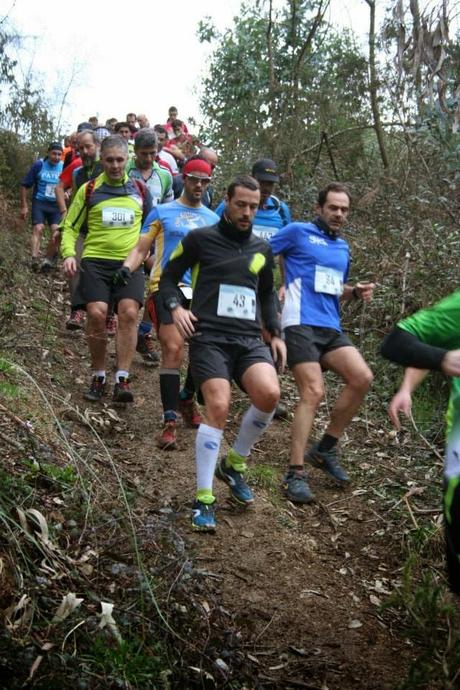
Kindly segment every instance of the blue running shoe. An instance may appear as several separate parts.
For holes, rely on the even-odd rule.
[[[194,529],[205,532],[214,532],[216,528],[215,509],[215,504],[206,504],[196,500],[192,507],[192,513],[191,524]]]
[[[327,451],[319,451],[318,446],[318,442],[309,449],[305,455],[305,460],[309,462],[309,464],[323,471],[331,477],[338,483],[343,485],[350,483],[350,478],[346,471],[342,467],[339,462],[339,455],[337,450],[335,447]]]
[[[301,504],[307,504],[315,501],[314,496],[307,482],[307,475],[305,471],[292,469],[290,468],[284,478],[282,486],[286,496],[291,502]]]
[[[226,467],[226,459],[224,456],[217,465],[215,473],[216,477],[226,483],[230,489],[233,498],[240,504],[246,506],[250,504],[254,501],[254,497],[250,488],[245,482],[243,474],[230,467]]]

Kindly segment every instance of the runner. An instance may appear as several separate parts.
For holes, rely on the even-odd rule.
[[[53,142],[49,144],[46,157],[35,161],[21,182],[20,194],[21,202],[20,214],[23,221],[27,219],[29,211],[27,190],[33,187],[32,198],[32,226],[31,249],[31,267],[35,272],[39,267],[42,272],[48,272],[55,264],[58,248],[55,236],[61,217],[56,200],[55,189],[64,164],[61,159],[62,149],[61,143]],[[40,267],[40,246],[45,223],[49,225],[51,232],[51,237],[47,245],[45,257]]]
[[[292,223],[280,229],[271,237],[270,242],[274,254],[283,256],[286,273],[286,297],[282,313],[282,321],[287,348],[288,364],[292,371],[300,396],[293,419],[290,464],[284,482],[285,495],[293,502],[310,503],[314,498],[307,482],[307,476],[304,470],[304,457],[310,464],[323,470],[339,484],[347,484],[350,478],[340,464],[337,448],[338,440],[358,410],[372,382],[372,373],[362,357],[342,331],[340,320],[339,300],[361,299],[367,302],[371,300],[374,287],[374,283],[358,283],[355,287],[346,284],[349,268],[349,246],[339,235],[348,217],[350,205],[350,193],[344,185],[333,183],[319,192],[317,207],[318,217],[311,223]],[[331,369],[344,380],[345,386],[331,412],[329,424],[322,438],[304,454],[317,408],[324,395],[323,369]]]
[[[191,230],[208,226],[216,222],[218,218],[215,213],[205,207],[201,202],[202,192],[211,181],[211,168],[205,160],[197,156],[191,158],[184,167],[184,187],[182,197],[170,203],[156,206],[150,213],[143,226],[138,244],[127,258],[124,265],[132,271],[138,268],[155,241],[155,255],[149,288],[150,294],[148,304],[153,323],[157,326],[162,356],[160,372],[160,388],[164,417],[162,430],[157,439],[158,447],[168,450],[176,449],[177,425],[178,411],[181,415],[188,426],[197,427],[202,419],[194,401],[195,388],[188,372],[182,391],[180,391],[180,370],[184,357],[184,339],[175,326],[170,313],[158,299],[158,288],[161,274],[172,253],[178,244]],[[182,299],[185,304],[191,297],[191,275],[189,271],[182,277],[183,293]]]
[[[127,268],[122,268],[125,258],[137,241],[141,224],[151,207],[151,196],[142,182],[130,180],[125,171],[128,158],[127,142],[119,135],[111,135],[101,143],[101,161],[104,172],[94,180],[83,185],[76,194],[63,225],[61,250],[64,261],[63,265],[65,274],[70,278],[77,273],[76,242],[82,225],[86,220],[88,228],[84,243],[81,263],[80,290],[86,305],[88,346],[90,351],[93,374],[91,386],[84,396],[86,400],[97,401],[104,395],[106,380],[106,320],[109,303],[113,302],[118,315],[119,325],[116,338],[117,364],[113,397],[114,402],[133,402],[133,395],[129,386],[129,369],[135,350],[138,311],[143,302],[144,286],[144,274],[140,269],[131,275]]]
[[[411,316],[399,322],[393,331],[386,337],[381,349],[381,354],[392,361],[407,367],[400,388],[390,403],[389,410],[390,417],[396,428],[400,429],[399,416],[400,411],[410,415],[413,392],[426,376],[429,370],[439,370],[449,376],[453,376],[447,416],[447,444],[445,456],[443,501],[446,557],[450,588],[455,594],[460,595],[460,351],[460,291],[456,291],[430,308],[420,310]]]
[[[59,183],[56,188],[56,195],[63,220],[67,212],[64,190],[70,188],[72,197],[82,185],[101,174],[103,169],[99,159],[100,147],[99,141],[94,131],[90,130],[83,130],[78,136],[78,148],[82,164],[71,171],[72,164],[61,174]],[[66,328],[71,331],[83,328],[84,322],[84,302],[78,289],[79,271],[69,281],[71,304],[71,312],[66,324]],[[82,224],[76,244],[76,253],[77,265],[79,264],[85,236],[87,232],[86,219]],[[108,322],[109,332],[111,326],[110,317],[108,315]]]
[[[278,229],[292,222],[290,210],[286,204],[273,195],[274,187],[279,180],[278,167],[276,163],[269,159],[260,159],[254,163],[252,170],[252,176],[259,182],[261,195],[258,209],[254,219],[253,232],[256,235],[264,239],[269,240]],[[221,216],[224,209],[224,201],[216,209],[216,213]]]
[[[172,187],[172,175],[166,170],[160,167],[156,161],[158,146],[156,133],[150,129],[140,129],[137,134],[134,145],[135,159],[129,161],[127,168],[128,176],[132,179],[139,179],[144,181],[151,194],[153,206],[172,201],[174,197]],[[137,350],[142,356],[145,363],[151,366],[158,366],[160,358],[153,345],[152,326],[147,307],[145,307],[143,316],[138,329]],[[153,254],[145,262],[146,270],[150,271],[153,264]]]
[[[164,148],[165,144],[168,140],[168,135],[166,129],[160,125],[154,125],[154,131],[156,132],[158,141],[158,154],[157,161],[161,167],[166,167],[174,177],[179,173],[179,169],[176,160],[173,155]]]
[[[259,439],[270,423],[279,397],[279,386],[270,349],[261,340],[262,322],[271,336],[271,352],[281,371],[285,363],[285,346],[281,338],[273,285],[273,257],[268,244],[252,234],[252,224],[260,199],[259,184],[250,176],[239,176],[231,183],[227,191],[225,212],[218,223],[206,229],[189,233],[174,251],[160,281],[159,303],[170,312],[173,322],[184,338],[190,337],[190,364],[195,384],[201,388],[206,408],[206,422],[199,426],[196,439],[197,490],[192,517],[192,527],[204,531],[214,531],[216,526],[214,510],[213,479],[214,474],[228,485],[233,498],[244,507],[253,502],[253,493],[243,478],[251,448]],[[248,394],[251,404],[244,416],[236,440],[228,454],[217,465],[223,432],[229,411],[232,379]],[[193,269],[194,289],[191,311],[181,306],[181,294],[177,287],[183,273],[189,268]]]
[[[199,155],[207,161],[211,167],[213,173],[216,166],[217,166],[218,158],[216,153],[212,148],[204,147],[199,150]],[[173,177],[173,186],[174,198],[180,197],[183,189],[183,177],[182,172]],[[202,199],[202,203],[209,208],[212,208],[213,198],[214,191],[210,183],[203,192]]]

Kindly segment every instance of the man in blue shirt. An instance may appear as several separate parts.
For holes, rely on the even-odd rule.
[[[293,373],[300,397],[293,419],[290,464],[283,484],[287,496],[292,502],[309,503],[313,498],[304,469],[304,457],[310,464],[323,470],[340,484],[349,483],[349,477],[338,461],[337,442],[359,408],[372,382],[372,373],[362,357],[341,330],[339,300],[361,299],[367,302],[371,300],[374,287],[374,283],[357,283],[354,287],[347,284],[350,258],[348,244],[339,234],[346,221],[350,207],[350,193],[344,185],[332,183],[318,193],[317,218],[311,223],[292,223],[280,229],[270,240],[273,253],[284,258],[286,293],[282,316],[282,322],[287,348],[287,361]],[[345,385],[331,413],[329,424],[321,440],[304,453],[317,408],[324,395],[323,369],[331,369],[344,380]]]
[[[252,230],[253,234],[264,239],[269,240],[278,229],[292,222],[290,210],[286,204],[273,195],[275,184],[279,181],[278,166],[273,160],[267,159],[260,159],[253,164],[252,171],[252,175],[258,182],[260,186],[260,199],[259,206],[255,215]],[[216,213],[221,217],[225,207],[225,203],[223,200],[216,209]]]
[[[38,270],[39,264],[40,246],[45,223],[49,225],[51,232],[51,237],[46,250],[46,256],[40,269],[45,272],[49,271],[54,265],[58,250],[54,236],[59,224],[61,217],[56,200],[55,189],[64,165],[61,160],[62,148],[60,142],[51,142],[45,158],[37,160],[28,171],[21,183],[21,217],[25,221],[28,215],[28,189],[33,188],[32,211],[31,266],[33,270]]]

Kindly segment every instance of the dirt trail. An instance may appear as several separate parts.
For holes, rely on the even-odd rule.
[[[370,492],[372,483],[365,470],[375,451],[371,444],[361,456],[362,428],[356,423],[346,453],[360,460],[347,464],[354,482],[348,491],[337,490],[321,473],[311,470],[311,484],[318,502],[302,509],[286,502],[278,489],[288,454],[290,423],[276,420],[252,456],[255,505],[245,512],[228,501],[228,488],[216,481],[218,501],[218,532],[214,535],[195,534],[189,526],[190,503],[194,493],[194,431],[180,429],[178,451],[162,452],[154,446],[161,418],[157,369],[146,368],[137,354],[132,369],[132,385],[135,396],[135,406],[115,411],[127,426],[104,439],[120,467],[141,490],[140,504],[146,524],[150,514],[164,509],[194,554],[194,565],[205,574],[220,602],[239,628],[244,652],[260,688],[283,688],[298,687],[336,690],[393,689],[406,674],[412,651],[379,611],[379,602],[384,600],[398,574],[398,544],[394,544]],[[84,334],[70,335],[63,330],[63,317],[53,316],[59,324],[59,338],[65,358],[65,375],[73,404],[93,412],[104,408],[83,403],[81,394],[89,379],[88,358]],[[233,437],[241,413],[247,403],[236,389],[231,421],[225,435],[227,444]],[[290,377],[284,376],[284,387],[292,397]],[[39,278],[45,285],[51,279]]]
[[[84,333],[70,334],[65,331],[65,283],[58,274],[51,277],[33,276],[35,299],[51,298],[49,311],[34,323],[34,344],[42,346],[44,327],[54,327],[56,350],[28,363],[38,380],[51,395],[67,393],[68,403],[88,415],[105,417],[112,408],[120,419],[103,438],[127,486],[135,489],[136,528],[144,535],[153,516],[165,515],[193,555],[193,567],[200,572],[210,591],[237,632],[239,657],[253,681],[247,688],[310,688],[314,690],[391,690],[406,676],[414,651],[392,625],[392,618],[378,608],[401,575],[402,556],[375,493],[384,475],[374,472],[374,457],[387,447],[386,439],[362,419],[355,422],[344,448],[353,482],[347,491],[339,490],[317,470],[311,470],[311,484],[318,502],[308,507],[296,507],[284,500],[279,487],[288,456],[290,425],[288,421],[275,421],[253,453],[250,476],[256,497],[254,506],[244,512],[229,501],[227,487],[216,481],[218,504],[218,532],[214,535],[194,534],[188,521],[195,484],[194,457],[194,431],[180,428],[178,450],[163,453],[156,448],[155,437],[161,422],[158,369],[147,368],[137,354],[131,370],[135,404],[124,408],[111,406],[109,396],[103,405],[85,403],[81,395],[90,378],[88,353]],[[76,416],[61,415],[70,443],[91,450],[91,436]],[[242,412],[248,403],[236,388],[224,446],[232,441]],[[103,472],[104,481],[113,482],[114,496],[118,488],[104,458],[94,458],[94,472]],[[291,412],[295,403],[294,387],[288,374],[283,379],[284,397]],[[33,317],[33,303],[25,303],[23,310]],[[110,365],[114,365],[114,343],[110,342]],[[203,616],[210,606],[202,601]],[[235,660],[231,655],[227,659],[230,668]],[[122,509],[113,506],[113,515]]]

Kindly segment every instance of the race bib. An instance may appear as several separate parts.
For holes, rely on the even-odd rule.
[[[327,267],[317,265],[315,269],[315,279],[314,288],[316,292],[339,296],[343,293],[343,275],[341,271]]]
[[[54,184],[46,184],[45,189],[45,196],[49,198],[55,199],[55,189],[56,185]]]
[[[264,226],[260,225],[253,225],[252,231],[254,235],[262,239],[269,240],[276,232],[277,228]]]
[[[217,312],[218,316],[245,319],[254,321],[256,318],[256,297],[253,289],[233,285],[221,284],[219,290],[219,295]]]
[[[104,227],[132,227],[134,224],[135,215],[134,210],[123,208],[107,207],[102,209],[102,223]]]

